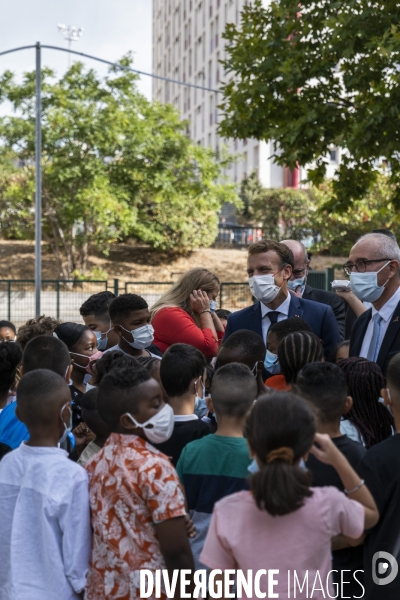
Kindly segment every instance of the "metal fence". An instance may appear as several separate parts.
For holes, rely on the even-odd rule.
[[[107,281],[47,280],[42,280],[41,312],[46,315],[55,317],[64,321],[81,322],[79,310],[80,306],[90,295],[107,289]],[[0,318],[9,320],[18,326],[35,316],[35,280],[0,280]]]
[[[117,295],[121,293],[133,293],[142,296],[151,308],[165,291],[169,289],[173,282],[143,282],[133,281],[122,284],[118,279],[114,279],[111,284],[104,280],[93,281],[59,280],[43,280],[41,297],[42,313],[66,321],[81,322],[79,309],[83,302],[92,294],[109,289]],[[17,327],[35,315],[35,293],[34,280],[0,280],[0,319],[6,319],[12,321]],[[233,311],[239,310],[251,304],[253,299],[247,282],[222,282],[218,302],[219,307]],[[330,289],[330,284],[334,277],[333,268],[322,272],[314,271],[309,271],[308,282],[312,287],[325,290]]]

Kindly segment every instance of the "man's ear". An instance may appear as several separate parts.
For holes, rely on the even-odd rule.
[[[69,384],[70,381],[73,368],[73,364],[72,361],[68,368],[64,377],[65,381]]]
[[[205,399],[207,407],[209,412],[213,414],[215,413],[213,405],[211,396],[209,396]]]
[[[262,361],[258,361],[257,364],[257,375],[263,373],[264,366],[264,362]]]
[[[388,392],[387,388],[383,388],[380,390],[380,394],[384,401],[384,405],[387,407],[391,405],[391,399]]]
[[[343,411],[343,413],[344,415],[348,413],[351,409],[353,405],[353,400],[351,396],[347,396]]]
[[[292,266],[287,264],[282,270],[283,279],[287,281],[288,280],[289,280],[292,275]]]

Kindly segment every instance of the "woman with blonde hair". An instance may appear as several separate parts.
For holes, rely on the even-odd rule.
[[[189,344],[197,348],[208,358],[216,356],[218,349],[218,342],[223,338],[224,329],[222,324],[215,312],[217,305],[216,299],[220,289],[220,281],[214,274],[204,268],[195,268],[183,274],[175,284],[166,292],[160,298],[151,309],[152,323],[154,330],[154,342],[164,353],[172,344],[179,343]]]

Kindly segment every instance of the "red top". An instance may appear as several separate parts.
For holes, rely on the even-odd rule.
[[[182,309],[178,307],[167,307],[159,310],[152,321],[152,324],[155,331],[154,336],[154,342],[163,353],[172,345],[176,343],[185,343],[193,346],[200,350],[207,358],[216,357],[218,350],[218,341],[223,339],[224,332],[217,332],[218,339],[216,340],[211,329],[207,328],[201,329],[197,326],[192,317]]]
[[[271,388],[277,391],[290,391],[291,389],[291,385],[286,383],[286,381],[283,375],[282,374],[278,374],[273,376],[266,379],[265,384],[266,386]]]

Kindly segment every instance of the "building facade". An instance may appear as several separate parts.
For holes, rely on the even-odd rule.
[[[220,60],[225,58],[224,40],[222,36],[227,23],[239,24],[241,10],[248,0],[153,0],[153,74],[218,90],[225,76]],[[228,173],[233,181],[238,182],[255,170],[263,186],[268,188],[281,187],[298,187],[304,174],[297,170],[293,171],[279,166],[270,159],[273,152],[272,142],[267,143],[252,139],[235,141],[221,139],[217,132],[220,113],[218,106],[221,94],[187,87],[153,78],[153,100],[174,105],[188,123],[188,133],[195,142],[219,151],[224,144],[232,154],[239,154],[240,158]],[[263,0],[267,5],[270,0]]]

